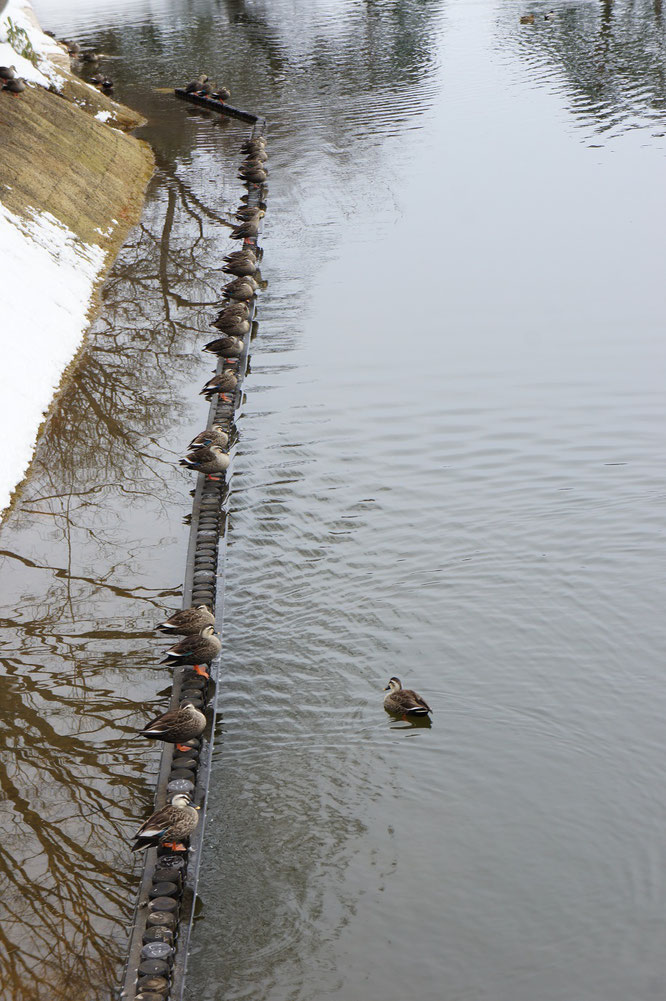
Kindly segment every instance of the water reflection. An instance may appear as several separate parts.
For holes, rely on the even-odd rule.
[[[502,38],[509,36],[540,84],[566,92],[570,107],[580,124],[594,129],[598,133],[615,134],[651,123],[663,128],[666,118],[666,36],[664,29],[662,0],[605,0],[600,4],[576,3],[557,8],[552,21],[546,21],[541,10],[536,13],[533,26],[521,26],[518,21],[518,12],[511,4],[502,7]]]
[[[155,639],[152,625],[179,601],[185,539],[182,519],[189,506],[190,479],[173,462],[205,414],[195,391],[211,364],[200,353],[209,318],[206,306],[218,299],[221,280],[215,264],[227,243],[221,221],[233,205],[228,186],[199,191],[170,164],[156,176],[140,226],[132,234],[105,286],[103,308],[73,376],[57,402],[20,501],[3,526],[1,536],[3,607],[0,660],[4,694],[0,732],[0,781],[4,799],[0,820],[3,880],[0,967],[3,995],[18,1001],[72,997],[108,998],[124,958],[125,930],[136,890],[136,870],[125,841],[134,824],[151,806],[158,752],[135,739],[138,726],[162,707],[170,674],[156,667],[162,643]],[[229,133],[229,152],[241,132]]]

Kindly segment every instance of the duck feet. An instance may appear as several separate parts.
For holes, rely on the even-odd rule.
[[[201,665],[193,665],[193,669],[197,674],[206,679],[210,680],[210,675],[206,670],[205,666]]]
[[[184,744],[178,743],[177,742],[175,746],[177,750],[186,753],[192,750],[191,749],[191,748]]]
[[[168,842],[164,841],[166,842],[162,842],[163,847],[169,848],[173,851],[177,851],[184,852],[188,850],[185,845],[179,842]]]

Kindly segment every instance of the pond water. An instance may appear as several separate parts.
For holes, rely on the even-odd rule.
[[[158,753],[133,739],[139,724],[165,703],[168,681],[152,625],[179,602],[192,483],[174,461],[206,415],[198,390],[212,365],[199,354],[228,246],[225,219],[242,192],[234,172],[243,128],[181,105],[165,90],[203,70],[231,87],[236,104],[267,115],[271,159],[260,316],[232,481],[224,640],[229,666],[218,691],[222,717],[209,802],[203,879],[188,980],[190,1001],[400,1001],[407,993],[423,1001],[648,1001],[662,997],[666,969],[664,608],[666,399],[664,395],[666,62],[661,2],[567,2],[556,6],[488,0],[323,0],[37,1],[42,26],[104,50],[118,98],[143,111],[158,164],[142,220],[113,269],[88,347],[45,432],[20,502],[2,527],[2,728],[2,996],[17,1001],[111,998],[119,977],[139,869],[124,842],[151,807]],[[430,729],[386,717],[381,691],[393,673],[422,693],[435,710]]]

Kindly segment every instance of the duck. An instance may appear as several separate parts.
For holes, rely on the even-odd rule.
[[[215,623],[215,618],[207,605],[204,604],[177,611],[166,620],[155,627],[162,632],[186,635],[197,633],[206,625]]]
[[[253,155],[244,159],[239,166],[239,170],[241,171],[249,169],[260,169],[265,170],[268,174],[268,168],[264,165],[268,157],[264,154],[263,158],[259,155]]]
[[[235,374],[230,371],[225,371],[217,375],[207,382],[199,394],[210,397],[216,394],[220,394],[225,395],[232,392],[236,389],[238,380]]]
[[[535,15],[532,13],[528,14],[520,16],[520,24],[534,24],[535,20]]]
[[[9,67],[5,66],[0,66],[0,79],[5,80],[13,80],[16,76],[16,71],[13,65]]]
[[[268,155],[264,146],[259,146],[247,153],[246,162],[249,160],[256,161],[262,163],[268,161]]]
[[[182,843],[189,838],[196,828],[199,820],[199,812],[191,804],[189,797],[181,792],[172,797],[170,804],[155,812],[148,820],[144,822],[133,837],[132,851],[136,852],[151,847],[162,845],[176,851],[185,851],[187,847]]]
[[[248,220],[242,223],[233,229],[230,235],[230,239],[238,239],[253,238],[257,236],[259,231],[259,224],[260,220],[257,218],[252,220]]]
[[[186,747],[186,742],[200,736],[206,727],[206,716],[187,700],[177,709],[169,711],[155,719],[140,731],[140,735],[149,739],[175,744],[180,751],[187,751],[191,748]]]
[[[226,301],[222,306],[215,319],[223,321],[232,318],[238,318],[245,319],[249,318],[251,307],[247,302],[239,301],[230,302]]]
[[[185,88],[185,93],[194,93],[199,91],[207,82],[209,78],[206,74],[202,74],[194,80],[188,83]]]
[[[229,435],[225,429],[219,424],[214,424],[210,429],[206,429],[193,438],[188,447],[188,451],[194,450],[211,445],[217,445],[224,449],[229,444]]]
[[[256,218],[262,219],[265,215],[265,210],[259,207],[243,206],[234,212],[235,218],[243,220],[252,220]]]
[[[239,279],[224,286],[222,290],[222,294],[225,298],[237,301],[249,301],[254,297],[258,284],[249,276],[245,279]]]
[[[422,697],[412,690],[402,688],[401,681],[396,677],[391,677],[387,686],[384,691],[388,692],[384,699],[384,707],[386,711],[400,715],[426,716],[433,711],[431,709]]]
[[[267,143],[265,138],[262,135],[254,138],[246,140],[245,142],[241,144],[241,152],[252,155],[255,152],[265,152]]]
[[[266,181],[268,174],[266,170],[252,167],[253,168],[239,169],[239,175],[242,179],[255,184],[262,184]]]
[[[225,273],[240,277],[250,276],[255,274],[258,270],[258,266],[256,262],[248,258],[245,260],[237,260],[226,264],[221,270]]]
[[[26,89],[26,83],[21,77],[17,77],[5,81],[3,89],[8,91],[14,94],[18,94],[22,92]]]
[[[243,260],[249,260],[256,263],[258,258],[257,253],[257,248],[253,247],[249,245],[245,245],[243,248],[236,251],[233,251],[223,257],[223,262],[230,263]]]
[[[223,86],[216,91],[212,96],[222,102],[228,101],[231,97],[231,93],[228,88]]]
[[[227,335],[234,337],[243,337],[250,332],[251,326],[250,320],[240,315],[230,315],[225,315],[210,324]]]
[[[180,665],[188,665],[193,666],[195,672],[205,678],[211,677],[202,665],[210,665],[211,661],[218,655],[221,649],[221,641],[216,633],[213,625],[206,625],[198,635],[186,636],[169,650],[167,652],[166,657],[159,663],[165,663],[171,666]]]
[[[231,461],[229,454],[219,445],[212,444],[208,446],[202,446],[193,450],[180,460],[180,466],[206,474],[207,479],[215,480],[219,479],[213,474],[225,472]]]
[[[203,349],[218,355],[231,358],[238,357],[242,354],[244,347],[244,341],[240,338],[229,336],[224,336],[215,339],[206,344]]]
[[[258,159],[251,157],[241,162],[238,169],[241,176],[257,171],[263,171],[268,177],[268,169],[265,163]]]
[[[544,16],[544,20],[549,21],[554,21],[556,16],[554,10],[549,10]]]

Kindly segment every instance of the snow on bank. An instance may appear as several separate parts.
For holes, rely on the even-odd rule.
[[[2,249],[2,334],[4,350],[2,354],[0,402],[0,426],[4,436],[3,460],[0,470],[0,511],[7,506],[12,491],[26,471],[34,449],[38,430],[64,371],[78,349],[88,323],[87,314],[95,281],[104,263],[105,252],[100,246],[85,244],[53,216],[35,213],[28,219],[12,214],[0,203],[0,245]]]
[[[0,65],[14,66],[18,75],[28,81],[58,91],[62,90],[64,79],[55,66],[63,58],[63,51],[57,42],[40,29],[28,0],[10,0],[0,16]],[[20,53],[34,53],[34,62]]]

